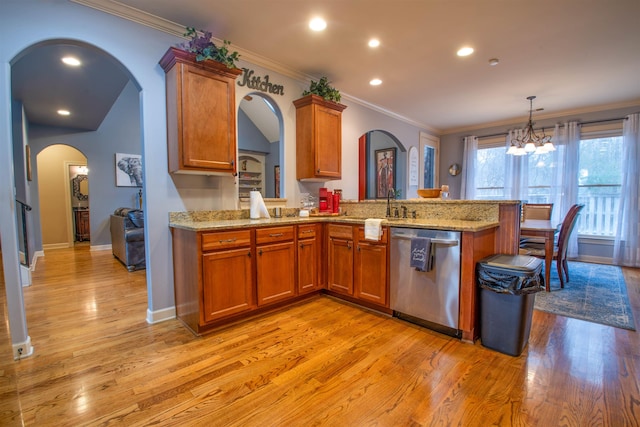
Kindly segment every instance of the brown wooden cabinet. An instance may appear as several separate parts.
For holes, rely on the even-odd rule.
[[[297,252],[297,273],[298,293],[300,294],[317,290],[320,286],[319,266],[321,265],[320,228],[319,224],[307,224],[303,225],[298,225],[297,230],[298,245]]]
[[[321,97],[316,95],[308,95],[295,101],[296,113],[296,168],[298,180],[323,181],[334,179],[341,179],[341,156],[342,150],[341,145],[342,130],[341,126],[342,112],[346,107],[345,105],[325,100]]]
[[[216,232],[199,232],[171,227],[173,251],[174,287],[177,317],[197,334],[204,332],[221,319],[225,319],[240,314],[249,312],[256,308],[253,274],[252,230],[248,229]]]
[[[389,292],[388,265],[389,260],[388,253],[388,232],[386,228],[383,228],[383,234],[379,241],[370,241],[364,239],[364,227],[358,227],[358,239],[356,245],[354,268],[354,294],[356,298],[367,301],[387,307],[389,306],[388,296]]]
[[[242,71],[238,69],[231,69],[220,63],[211,60],[196,62],[195,55],[177,48],[170,48],[159,62],[166,74],[168,160],[169,172],[201,173],[205,174],[220,173],[236,173],[236,124],[235,101],[235,80]]]
[[[334,291],[348,295],[353,295],[353,269],[354,263],[353,248],[354,244],[353,231],[353,226],[347,225],[329,224],[327,229],[328,241],[327,245],[328,259],[328,289]]]
[[[90,240],[90,212],[88,208],[74,208],[75,237],[75,241],[79,241],[80,242]]]
[[[289,226],[262,228],[256,229],[256,251],[257,289],[258,305],[262,306],[293,297],[296,293],[295,274],[294,266],[295,260],[294,226]]]

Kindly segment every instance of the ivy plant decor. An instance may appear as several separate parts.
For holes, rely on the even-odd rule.
[[[196,53],[196,61],[214,60],[223,64],[230,68],[236,68],[235,62],[239,59],[239,54],[237,51],[229,52],[230,41],[224,40],[222,46],[217,46],[212,42],[212,32],[202,30],[198,31],[192,27],[186,27],[185,37],[190,37],[191,41],[181,44],[180,48],[192,53]]]
[[[322,97],[326,100],[336,102],[340,102],[341,98],[340,92],[329,84],[327,77],[323,77],[317,82],[312,80],[309,89],[304,91],[301,96],[305,96],[311,94],[317,95]]]

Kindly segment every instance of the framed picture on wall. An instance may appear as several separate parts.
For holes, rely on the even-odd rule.
[[[278,165],[274,166],[274,176],[275,194],[275,198],[280,198],[280,167],[281,166]]]
[[[143,175],[141,159],[141,155],[131,154],[115,153],[116,186],[121,187],[143,187]]]
[[[376,174],[375,182],[376,186],[376,198],[386,198],[391,190],[395,191],[396,179],[395,173],[396,169],[396,148],[384,148],[386,149],[375,150]]]

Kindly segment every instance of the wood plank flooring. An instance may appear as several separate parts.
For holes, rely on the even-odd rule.
[[[480,343],[469,344],[384,315],[367,311],[324,296],[217,331],[202,338],[194,337],[177,319],[149,326],[145,321],[147,298],[144,271],[130,273],[107,252],[90,252],[87,247],[47,251],[33,276],[33,286],[24,289],[29,331],[35,350],[34,356],[13,362],[5,320],[0,328],[0,425],[55,426],[115,425],[120,426],[582,426],[640,426],[640,339],[638,333],[534,311],[530,343],[520,357],[512,357],[482,347]],[[624,269],[636,322],[640,321],[640,270]],[[0,314],[6,319],[4,288]]]

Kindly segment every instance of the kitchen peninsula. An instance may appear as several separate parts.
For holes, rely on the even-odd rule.
[[[324,293],[388,314],[392,314],[389,304],[389,227],[396,227],[458,231],[461,237],[459,330],[464,341],[474,341],[478,336],[478,294],[475,283],[475,265],[478,260],[495,253],[517,254],[520,219],[520,201],[480,201],[425,199],[393,201],[392,211],[398,208],[407,213],[407,218],[393,216],[382,222],[382,235],[378,242],[364,239],[365,218],[386,218],[387,203],[382,201],[341,201],[343,215],[299,218],[297,208],[283,208],[283,218],[250,220],[248,210],[226,211],[171,212],[169,221],[173,242],[174,281],[177,317],[196,334],[206,333],[222,325]]]

